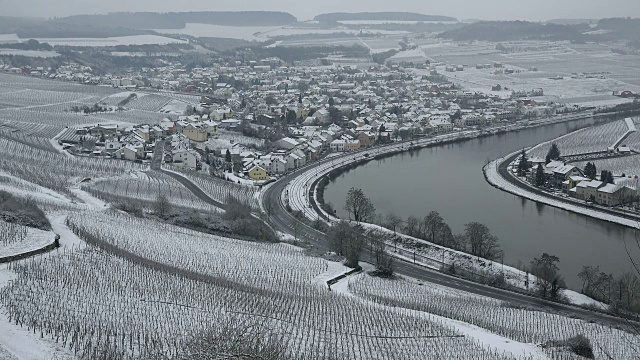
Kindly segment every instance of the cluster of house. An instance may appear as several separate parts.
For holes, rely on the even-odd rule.
[[[615,183],[607,183],[586,177],[581,169],[573,165],[567,164],[561,161],[552,161],[546,165],[544,159],[536,158],[530,160],[532,167],[528,177],[528,182],[535,183],[536,179],[536,171],[538,164],[543,167],[545,178],[549,185],[558,189],[562,189],[563,193],[574,198],[607,206],[615,206],[628,203],[637,199],[638,195],[638,178],[621,178],[615,179]]]
[[[63,147],[73,149],[78,152],[90,153],[95,156],[109,156],[114,158],[132,161],[150,159],[153,154],[156,140],[171,136],[172,150],[170,157],[175,162],[181,163],[190,168],[198,168],[200,163],[200,155],[192,148],[191,143],[202,143],[217,133],[220,123],[209,119],[208,116],[192,115],[194,116],[182,116],[176,121],[165,119],[156,125],[141,125],[124,127],[113,124],[90,126],[75,129],[74,141],[61,140]],[[87,148],[85,139],[93,139],[92,148]]]

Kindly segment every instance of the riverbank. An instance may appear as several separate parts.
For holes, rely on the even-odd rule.
[[[590,206],[585,203],[571,199],[558,198],[532,186],[517,178],[508,171],[507,167],[518,155],[521,151],[518,151],[496,160],[489,162],[483,169],[483,171],[486,181],[493,186],[503,191],[540,203],[564,210],[569,211],[601,220],[629,227],[635,229],[640,229],[640,217],[632,216],[630,213],[625,216],[619,215],[609,209],[594,205]]]

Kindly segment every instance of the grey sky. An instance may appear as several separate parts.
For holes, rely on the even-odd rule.
[[[465,19],[500,19],[545,20],[556,18],[594,18],[632,16],[640,17],[640,1],[636,0],[539,0],[526,2],[519,0],[376,0],[325,0],[321,1],[295,0],[244,0],[228,1],[206,0],[111,0],[0,0],[0,14],[10,16],[29,16],[46,17],[113,12],[118,11],[155,11],[160,12],[173,11],[230,10],[279,10],[291,13],[302,20],[307,20],[320,13],[338,11],[354,12],[359,11],[409,11],[435,15],[447,15]]]

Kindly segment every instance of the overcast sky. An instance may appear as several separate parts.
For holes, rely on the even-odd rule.
[[[519,0],[339,0],[237,0],[233,1],[205,0],[39,0],[0,0],[0,15],[17,16],[57,17],[75,14],[90,14],[123,11],[152,11],[156,12],[177,11],[228,10],[277,10],[289,12],[302,20],[309,20],[319,13],[342,11],[348,12],[369,11],[409,11],[432,15],[446,15],[464,19],[500,19],[545,20],[557,18],[594,18],[631,16],[640,18],[640,0],[539,0],[526,2]]]

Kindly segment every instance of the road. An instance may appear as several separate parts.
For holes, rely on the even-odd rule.
[[[598,205],[591,206],[581,201],[577,201],[572,198],[565,198],[557,196],[554,196],[545,191],[531,185],[525,184],[517,180],[509,173],[508,168],[511,163],[521,154],[519,153],[515,153],[502,161],[497,167],[497,170],[500,176],[512,184],[529,192],[538,195],[561,202],[588,209],[593,210],[597,210],[603,213],[635,221],[640,221],[639,217],[633,214],[625,213]],[[581,214],[585,216],[589,216],[589,214]],[[547,204],[550,206],[555,206],[552,204]]]
[[[179,182],[200,199],[205,202],[218,208],[225,209],[225,204],[222,203],[215,200],[210,197],[196,185],[185,177],[170,171],[164,170],[162,168],[162,164],[163,158],[162,153],[164,152],[165,140],[162,140],[156,143],[156,146],[151,164],[151,169],[161,172],[173,178]]]
[[[615,326],[629,326],[628,320],[576,307],[487,286],[455,277],[404,261],[396,258],[394,269],[396,273],[412,277],[422,281],[476,294],[527,307],[559,313],[563,315],[577,317]],[[275,229],[295,237],[299,240],[309,243],[313,249],[322,252],[329,251],[326,235],[321,232],[294,218],[286,209],[281,200],[281,196],[287,185],[292,179],[321,164],[335,159],[336,158],[323,160],[307,166],[281,178],[266,189],[263,195],[263,201],[269,201],[271,205],[269,220]],[[212,199],[198,187],[189,180],[177,174],[162,170],[160,156],[153,156],[152,169],[161,171],[177,180],[203,201],[218,207],[224,208],[224,205]],[[361,259],[366,262],[373,263],[373,259],[365,250]],[[160,142],[156,151],[162,151],[165,142]]]
[[[393,266],[396,273],[412,277],[423,281],[496,299],[529,307],[581,318],[615,326],[629,326],[629,321],[621,318],[568,305],[558,303],[527,295],[483,285],[441,273],[397,258]],[[326,235],[310,227],[303,222],[296,220],[286,209],[281,200],[281,195],[290,181],[305,172],[324,162],[320,162],[306,167],[280,179],[265,191],[262,200],[271,202],[271,213],[269,219],[273,226],[280,231],[291,235],[302,241],[308,242],[314,249],[322,252],[329,251]],[[369,253],[365,250],[362,261],[372,263],[373,261]]]

